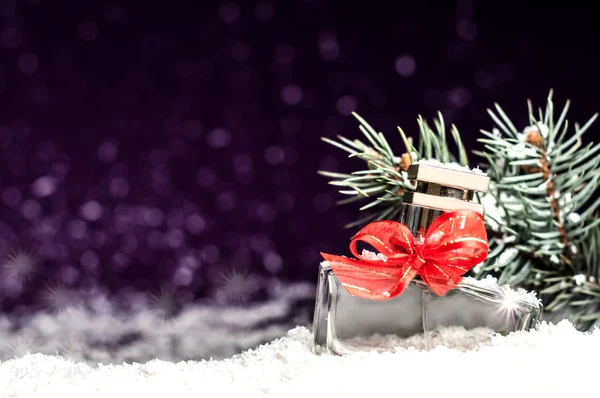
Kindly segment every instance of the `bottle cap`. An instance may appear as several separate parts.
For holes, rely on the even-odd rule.
[[[404,193],[403,203],[416,206],[442,211],[471,210],[483,214],[484,210],[483,205],[472,202],[475,192],[487,192],[489,185],[490,178],[482,172],[469,170],[460,166],[421,164],[417,163],[410,166],[407,171],[408,178],[416,183],[416,190]]]

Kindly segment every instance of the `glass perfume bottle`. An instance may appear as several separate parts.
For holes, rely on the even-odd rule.
[[[417,275],[400,294],[386,300],[372,300],[350,294],[335,274],[330,263],[325,261],[320,264],[313,327],[315,353],[343,354],[352,352],[373,350],[384,351],[393,350],[407,343],[398,343],[404,339],[419,335],[429,348],[435,332],[443,328],[459,327],[468,330],[487,330],[502,334],[533,328],[539,324],[542,310],[540,302],[533,293],[513,290],[506,286],[500,286],[492,279],[480,281],[466,277],[453,289],[442,296],[435,294],[427,283]],[[416,191],[405,193],[400,221],[410,230],[416,243],[423,239],[423,232],[429,228],[434,220],[444,213],[460,210],[470,210],[483,215],[483,205],[472,202],[475,192],[487,192],[490,179],[484,173],[430,162],[411,165],[408,170],[408,178],[416,183]]]

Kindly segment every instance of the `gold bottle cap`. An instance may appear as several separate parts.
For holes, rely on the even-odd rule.
[[[407,172],[409,179],[416,182],[416,190],[412,192],[405,192],[403,202],[411,205],[443,211],[470,210],[483,214],[484,210],[483,205],[472,202],[475,192],[487,192],[490,180],[488,176],[482,172],[469,170],[460,166],[452,166],[441,164],[437,165],[431,164],[421,164],[417,163],[410,166]]]

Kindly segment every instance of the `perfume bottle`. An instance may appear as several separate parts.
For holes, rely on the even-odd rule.
[[[352,352],[373,350],[384,351],[393,350],[400,346],[405,346],[410,337],[422,336],[418,341],[425,341],[428,348],[439,329],[457,327],[469,330],[483,330],[503,334],[533,328],[539,324],[542,308],[534,293],[513,290],[506,286],[499,286],[494,279],[478,280],[466,277],[453,289],[442,296],[435,294],[422,278],[415,277],[399,295],[385,300],[372,300],[350,294],[333,271],[330,263],[325,261],[320,264],[313,325],[314,341],[313,352],[318,353],[343,354]],[[468,210],[483,214],[483,205],[472,202],[475,192],[487,192],[490,177],[477,170],[427,162],[410,165],[407,177],[416,184],[416,191],[405,193],[400,222],[406,226],[418,244],[423,238],[423,234],[437,217],[445,213],[460,210]]]

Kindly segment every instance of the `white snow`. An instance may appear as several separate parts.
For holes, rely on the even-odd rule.
[[[438,167],[450,170],[454,170],[478,175],[487,176],[487,174],[478,167],[474,168],[471,168],[467,166],[463,166],[457,163],[446,163],[433,159],[420,159],[412,164],[420,164],[429,166]]]
[[[240,397],[364,397],[391,396],[414,397],[544,397],[593,396],[598,393],[594,382],[598,371],[588,363],[600,349],[600,332],[585,333],[577,332],[569,322],[562,321],[558,325],[544,324],[536,331],[514,333],[505,337],[494,336],[485,341],[474,339],[474,334],[454,330],[444,344],[427,351],[411,348],[392,353],[364,352],[344,356],[314,355],[311,351],[311,332],[305,327],[293,328],[286,336],[271,343],[224,360],[194,361],[174,363],[156,360],[143,364],[127,364],[94,368],[86,364],[71,362],[63,358],[36,354],[0,363],[0,391],[3,397],[119,397],[131,395],[153,397],[173,396],[178,398],[207,396]],[[581,364],[581,366],[562,366],[565,364]]]
[[[547,138],[549,131],[549,130],[548,126],[541,122],[537,122],[536,124],[529,126],[527,126],[524,130],[522,136],[526,137],[528,133],[533,132],[540,132],[543,138]]]
[[[583,285],[586,281],[587,279],[586,275],[582,274],[578,274],[573,277],[573,279],[578,287],[579,286]]]
[[[366,249],[363,249],[362,253],[361,253],[363,257],[369,260],[374,260],[372,261],[379,260],[385,262],[387,261],[388,257],[381,253],[377,253],[370,251]]]
[[[100,296],[86,304],[87,308],[75,307],[54,314],[41,312],[28,317],[15,318],[0,314],[0,362],[26,353],[59,354],[75,361],[84,361],[91,365],[102,364],[116,364],[133,361],[145,362],[156,358],[169,361],[216,358],[222,359],[282,336],[291,328],[297,325],[308,325],[312,320],[314,307],[311,301],[315,296],[315,286],[307,283],[297,284],[274,283],[272,287],[269,300],[251,305],[238,305],[216,306],[210,303],[189,305],[173,319],[165,318],[159,301],[157,307],[145,308],[127,313],[120,312],[111,302]]]
[[[581,217],[578,213],[572,212],[574,213],[569,213],[568,217],[567,215],[567,220],[572,224],[577,224],[581,222]]]
[[[478,280],[478,279],[471,277],[463,277],[461,284],[485,288],[494,291],[503,296],[508,300],[515,301],[521,301],[529,303],[533,305],[537,305],[541,302],[535,291],[530,291],[520,288],[514,289],[508,285],[499,285],[496,278],[488,274],[486,277]]]

